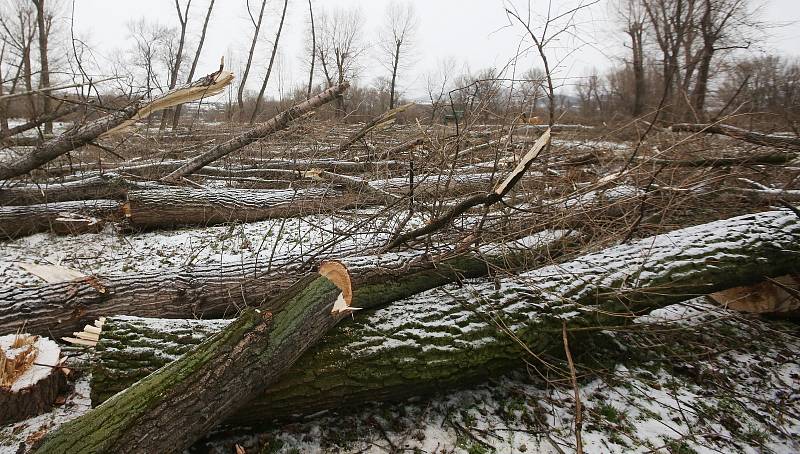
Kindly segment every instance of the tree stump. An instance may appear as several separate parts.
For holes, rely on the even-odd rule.
[[[61,366],[61,352],[59,346],[51,339],[38,336],[31,336],[26,334],[0,335],[0,425],[20,420],[43,413],[51,408],[59,393],[66,386],[66,376]]]

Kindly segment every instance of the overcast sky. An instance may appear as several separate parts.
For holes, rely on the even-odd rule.
[[[509,27],[502,0],[411,0],[419,17],[413,66],[403,73],[399,87],[411,98],[424,98],[426,76],[450,58],[447,68],[456,73],[467,67],[475,71],[487,67],[505,67],[517,50],[522,34],[519,26]],[[75,33],[91,45],[101,66],[115,55],[131,47],[132,41],[125,24],[142,17],[171,26],[178,25],[173,1],[168,0],[75,0]],[[623,52],[623,38],[610,10],[610,0],[601,0],[574,17],[575,33],[566,34],[550,48],[551,59],[561,62],[556,71],[557,78],[571,78],[586,75],[592,68],[605,69]],[[252,35],[252,28],[243,0],[217,0],[197,73],[204,74],[216,69],[220,56],[225,55],[228,69],[238,74]],[[307,75],[305,47],[309,32],[307,0],[289,0],[289,9],[280,43],[280,59],[267,91],[275,96],[282,87],[285,92],[300,84]],[[767,31],[758,43],[758,51],[770,51],[792,56],[800,55],[800,0],[765,0],[760,19],[785,25]],[[315,15],[321,14],[323,9],[358,7],[364,15],[362,43],[370,49],[361,57],[362,73],[361,83],[368,83],[385,72],[374,56],[377,51],[375,42],[384,17],[387,0],[314,0]],[[247,87],[256,89],[266,69],[271,42],[274,38],[283,1],[269,0],[257,56]],[[189,35],[196,44],[209,0],[193,0],[189,16]],[[541,67],[541,61],[533,54],[526,54],[519,59],[517,68],[519,73],[530,67]],[[573,8],[581,0],[554,0],[554,14]],[[533,0],[534,12],[544,14],[547,1]],[[71,2],[66,2],[64,23],[68,33]],[[256,14],[261,0],[249,0]],[[516,5],[524,11],[527,3],[519,0]],[[195,47],[189,47],[190,59]]]

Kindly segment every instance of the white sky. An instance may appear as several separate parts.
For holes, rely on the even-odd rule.
[[[515,53],[522,33],[518,26],[508,27],[503,0],[412,0],[419,17],[415,51],[419,57],[400,79],[400,88],[411,98],[425,97],[425,75],[435,71],[442,61],[452,57],[454,64],[448,65],[455,75],[466,67],[476,71],[487,66],[503,67]],[[75,32],[95,49],[99,63],[130,47],[132,42],[125,24],[142,17],[171,26],[178,25],[173,0],[75,0]],[[556,72],[558,77],[580,77],[596,67],[601,70],[611,64],[613,57],[623,54],[624,37],[618,33],[619,25],[609,18],[610,0],[601,0],[580,13],[575,19],[575,31],[550,47],[551,60],[562,61]],[[246,12],[244,0],[217,0],[198,69],[198,75],[216,70],[221,55],[226,55],[226,67],[238,74],[252,36],[252,26]],[[280,59],[268,87],[268,94],[277,95],[280,86],[285,91],[307,80],[305,49],[309,29],[307,0],[289,0],[289,9],[280,44]],[[768,30],[757,44],[759,49],[794,56],[800,55],[800,0],[763,0],[762,21],[781,22],[784,26]],[[364,16],[363,42],[369,48],[361,59],[363,84],[386,72],[375,58],[377,36],[388,0],[314,0],[315,18],[326,8],[354,6],[360,8]],[[268,53],[277,28],[283,1],[269,0],[257,56],[247,86],[255,90],[260,84],[268,62]],[[194,0],[190,11],[189,34],[196,44],[209,0]],[[519,60],[518,74],[532,66],[542,67],[540,60],[534,54],[527,54]],[[574,8],[581,0],[553,0],[555,14]],[[545,13],[547,1],[533,0],[534,12]],[[66,2],[64,25],[68,33],[71,2]],[[255,15],[261,0],[250,0]],[[518,8],[526,10],[525,1],[516,1]],[[194,56],[194,47],[188,49],[189,60]]]

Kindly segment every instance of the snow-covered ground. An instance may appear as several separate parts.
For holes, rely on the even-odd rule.
[[[586,453],[763,453],[795,453],[800,451],[800,355],[800,331],[797,324],[748,318],[713,306],[701,298],[660,309],[638,320],[630,330],[603,333],[615,341],[599,343],[594,356],[604,360],[604,366],[578,365],[580,399],[583,406],[581,438]],[[374,453],[397,452],[436,453],[562,453],[575,451],[575,394],[568,382],[546,382],[521,361],[519,373],[468,389],[392,404],[368,404],[354,412],[330,412],[279,426],[268,432],[209,442],[210,452],[229,453],[237,443],[249,452],[259,452],[256,445],[268,445],[264,452],[289,453]],[[0,453],[16,453],[20,442],[32,441],[63,422],[88,411],[88,379],[82,377],[67,402],[50,413],[0,429]]]

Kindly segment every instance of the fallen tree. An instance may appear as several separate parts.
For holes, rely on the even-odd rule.
[[[84,106],[80,104],[76,104],[63,109],[58,109],[50,113],[40,115],[34,119],[27,122],[4,131],[0,130],[0,141],[29,130],[40,126],[45,123],[61,118],[73,113],[80,111]]]
[[[341,209],[361,205],[368,205],[371,201],[345,196],[333,189],[275,190],[260,191],[241,189],[200,189],[174,188],[159,190],[129,191],[127,200],[122,209],[126,220],[135,228],[150,228],[192,224],[209,225],[236,221],[249,222],[272,218],[291,217],[327,210]]]
[[[190,84],[170,91],[149,102],[145,103],[138,101],[124,108],[67,132],[42,145],[25,156],[12,162],[0,162],[0,180],[8,179],[25,174],[54,159],[68,152],[90,143],[99,137],[113,132],[155,112],[176,105],[219,93],[233,80],[232,74],[220,70],[217,72],[206,76]]]
[[[0,287],[0,334],[13,333],[23,327],[33,334],[46,333],[57,336],[69,336],[90,321],[106,315],[131,315],[168,318],[224,317],[233,315],[242,306],[263,307],[271,299],[287,288],[308,270],[301,261],[289,256],[270,261],[262,258],[239,263],[169,269],[155,272],[92,276],[86,278],[31,287]],[[446,250],[439,251],[435,259],[423,251],[365,256],[341,259],[358,281],[363,283],[362,274],[372,276],[376,284],[357,289],[360,307],[371,307],[390,302],[464,277],[484,276],[493,266],[530,268],[540,256],[556,255],[570,237],[566,231],[546,231],[523,239],[486,247],[479,251],[454,253]]]
[[[154,373],[131,388],[47,435],[35,452],[52,453],[117,452],[167,453],[182,452],[280,376],[293,364],[302,353],[348,313],[350,285],[346,271],[338,264],[322,264],[319,275],[304,277],[273,302],[271,306],[275,313],[249,308],[224,330],[208,339],[192,352]]]
[[[234,151],[287,127],[291,121],[331,101],[342,94],[349,86],[347,81],[331,87],[313,97],[295,105],[273,117],[264,123],[237,137],[231,139],[189,160],[173,172],[161,179],[166,182],[176,183],[205,166]]]
[[[117,173],[105,173],[79,180],[62,183],[48,183],[20,184],[0,189],[0,206],[9,205],[28,205],[69,201],[106,199],[125,200],[129,189],[155,189],[163,186],[147,182],[139,182],[124,178]]]
[[[113,200],[89,200],[18,206],[0,206],[0,239],[11,239],[36,233],[46,231],[65,234],[74,234],[99,230],[105,220],[112,220],[118,218],[121,206],[121,202]]]
[[[366,401],[400,399],[472,383],[520,367],[522,358],[534,359],[530,354],[563,353],[562,324],[566,322],[572,336],[595,332],[614,325],[629,323],[635,315],[699,295],[796,271],[800,249],[800,219],[789,211],[771,211],[718,221],[611,248],[516,276],[474,280],[458,285],[437,288],[377,310],[357,314],[355,320],[336,327],[298,361],[280,380],[226,422],[232,426],[263,426],[278,418],[361,405]],[[94,401],[102,401],[189,349],[203,337],[206,322],[187,320],[167,325],[157,320],[110,318],[97,346],[98,359],[94,364],[92,391]],[[574,354],[592,347],[592,342],[570,342]],[[357,284],[352,306],[361,307]]]
[[[724,135],[740,140],[758,145],[788,149],[796,151],[800,151],[800,138],[796,137],[761,133],[746,130],[732,126],[721,124],[694,124],[682,123],[672,125],[671,130],[677,132],[706,133]]]

